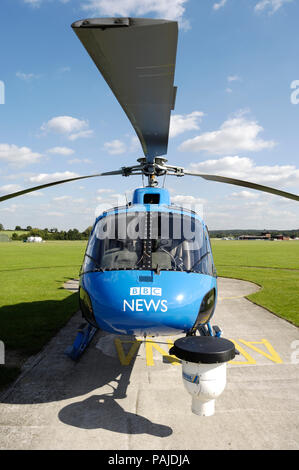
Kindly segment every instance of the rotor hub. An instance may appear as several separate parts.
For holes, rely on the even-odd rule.
[[[165,164],[168,160],[163,157],[155,157],[153,162],[148,162],[147,158],[141,158],[137,159],[138,165],[133,166],[129,167],[122,167],[122,172],[123,176],[137,175],[139,174],[148,177],[148,186],[157,186],[158,182],[156,178],[170,174],[178,176],[184,176],[184,168],[180,167],[172,166]]]

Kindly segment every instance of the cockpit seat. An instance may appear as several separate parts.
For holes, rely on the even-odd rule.
[[[114,269],[131,268],[135,268],[137,263],[137,254],[128,250],[123,250],[114,252],[110,253],[106,253],[104,257],[103,258],[103,265],[108,269]]]

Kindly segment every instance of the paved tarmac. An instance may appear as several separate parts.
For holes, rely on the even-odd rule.
[[[74,338],[76,330],[82,321],[80,313],[76,314],[40,354],[28,360],[19,379],[0,398],[0,449],[65,449],[152,450],[251,449],[299,449],[299,332],[297,328],[244,298],[248,294],[259,289],[256,285],[242,281],[218,278],[220,297],[212,324],[217,324],[223,328],[223,337],[233,340],[241,354],[228,364],[226,389],[216,401],[216,413],[209,417],[199,417],[191,412],[191,398],[185,390],[181,378],[181,365],[177,362],[172,362],[168,355],[169,346],[176,338],[159,337],[138,342],[132,337],[122,337],[101,333],[97,334],[79,362],[74,362],[64,355],[64,351]],[[69,283],[69,289],[76,289],[76,283]]]

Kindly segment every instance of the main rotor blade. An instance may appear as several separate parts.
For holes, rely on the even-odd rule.
[[[170,112],[174,107],[176,89],[173,85],[175,69],[178,29],[177,22],[173,21],[142,18],[95,18],[75,22],[71,26],[96,65],[127,115],[137,134],[148,162],[152,163],[155,156],[163,155],[167,153],[170,117]]]
[[[99,174],[90,175],[78,177],[71,178],[57,181],[48,183],[23,190],[19,191],[6,195],[0,197],[0,202],[13,198],[32,192],[49,187],[73,181],[89,178],[104,176],[116,175],[123,174],[122,170],[117,170],[115,171],[107,172]]]
[[[197,176],[202,178],[208,180],[226,183],[239,186],[257,190],[277,195],[286,198],[294,200],[299,201],[299,196],[297,195],[259,184],[241,180],[222,176],[213,175],[196,173],[187,171],[184,171],[184,174],[193,176]]]

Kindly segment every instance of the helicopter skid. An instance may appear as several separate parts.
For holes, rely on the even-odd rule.
[[[210,322],[207,323],[207,324],[199,326],[197,330],[201,336],[212,336],[219,337],[222,335],[222,331],[220,327],[216,325],[211,326]]]
[[[70,346],[65,350],[65,354],[69,356],[73,360],[78,360],[81,356],[93,338],[95,334],[98,329],[88,324],[83,324],[79,327],[77,335],[74,342],[72,346]]]

